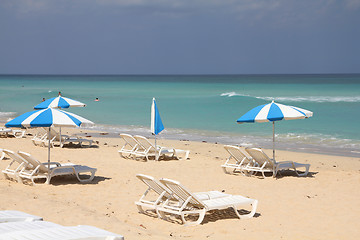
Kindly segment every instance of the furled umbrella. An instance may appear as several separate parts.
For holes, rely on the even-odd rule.
[[[301,119],[308,118],[313,116],[313,112],[301,108],[275,103],[273,100],[271,103],[258,106],[249,111],[237,120],[238,124],[249,122],[247,123],[260,122],[273,122],[273,158],[275,161],[275,121],[286,120]]]
[[[48,127],[48,156],[49,170],[50,168],[50,127],[78,127],[86,125],[90,125],[94,124],[93,122],[77,115],[72,113],[66,112],[62,110],[48,108],[46,109],[33,111],[25,113],[13,119],[5,124],[6,127],[20,127],[18,128],[25,127]]]
[[[157,153],[156,139],[156,135],[158,135],[162,130],[163,132],[164,128],[157,106],[155,98],[153,98],[151,108],[151,132],[154,136],[155,134],[155,153]]]

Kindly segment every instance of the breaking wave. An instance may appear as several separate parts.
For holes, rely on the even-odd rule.
[[[344,102],[353,103],[360,102],[360,96],[300,96],[282,97],[278,97],[258,96],[254,96],[232,92],[225,92],[227,93],[223,93],[219,96],[228,97],[240,96],[247,97],[251,97],[264,100],[271,101],[271,100],[287,102],[316,102],[320,103],[325,102]]]

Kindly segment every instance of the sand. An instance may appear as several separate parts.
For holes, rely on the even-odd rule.
[[[202,142],[159,140],[159,144],[184,149],[191,151],[189,160],[169,160],[156,162],[152,161],[147,162],[121,158],[117,151],[123,143],[120,138],[97,138],[98,144],[92,148],[58,147],[51,149],[51,160],[63,163],[70,162],[97,168],[96,177],[92,183],[85,184],[79,183],[75,177],[54,178],[51,185],[39,185],[33,186],[12,181],[0,175],[0,210],[17,210],[40,216],[49,221],[68,226],[75,225],[91,225],[121,234],[127,239],[306,239],[357,239],[360,233],[360,222],[357,218],[360,214],[360,159],[356,158],[292,152],[276,151],[277,161],[292,160],[311,164],[309,177],[298,177],[292,172],[286,172],[283,177],[262,179],[258,177],[225,174],[220,167],[228,156],[222,145]],[[252,219],[240,220],[230,211],[213,212],[207,215],[203,223],[197,226],[185,227],[175,218],[171,221],[160,220],[153,214],[147,215],[138,213],[135,203],[146,190],[146,186],[135,177],[138,172],[160,178],[164,177],[177,180],[194,192],[214,190],[225,190],[226,193],[243,195],[251,198],[258,199],[259,203],[256,215]],[[43,162],[47,161],[47,148],[34,146],[31,141],[31,136],[22,139],[10,138],[0,138],[0,148],[29,152]],[[2,160],[0,164],[0,169],[4,169],[10,160]],[[271,156],[271,150],[264,150]]]

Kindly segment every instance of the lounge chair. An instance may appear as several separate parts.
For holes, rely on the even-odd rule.
[[[0,150],[1,154],[0,155],[0,161],[4,159],[5,158],[5,154],[2,150],[1,148]]]
[[[19,176],[20,178],[25,179],[31,180],[35,186],[35,180],[40,179],[46,179],[45,183],[50,184],[51,178],[56,176],[71,175],[75,175],[80,182],[89,182],[93,180],[97,169],[95,168],[91,168],[87,166],[79,165],[74,165],[70,164],[62,165],[58,163],[54,162],[50,162],[50,169],[48,167],[48,163],[42,163],[27,153],[19,151],[18,154],[31,164],[33,168],[29,170],[23,169],[25,170],[20,171]],[[80,179],[80,173],[89,173],[92,175],[86,179]],[[56,165],[55,167],[51,167],[51,166]]]
[[[134,137],[141,147],[146,150],[144,152],[140,152],[138,151],[134,153],[137,156],[145,157],[148,161],[150,156],[154,156],[156,161],[160,159],[160,157],[163,157],[167,155],[170,155],[170,157],[175,157],[179,159],[182,159],[180,158],[179,158],[178,154],[185,154],[184,159],[188,159],[190,151],[188,150],[184,150],[172,148],[167,148],[160,146],[156,146],[151,143],[148,139],[142,136],[136,135]]]
[[[4,223],[0,224],[0,239],[23,240],[23,239],[34,240],[46,240],[50,239],[55,240],[83,240],[87,239],[108,240],[124,240],[124,237],[121,235],[106,231],[95,227],[82,225],[68,227],[57,224],[51,222],[41,221],[37,221],[33,222],[14,222]]]
[[[167,200],[175,202],[179,202],[179,199],[175,197],[172,193],[170,189],[169,189],[153,177],[147,175],[141,174],[137,174],[136,177],[141,181],[149,187],[141,197],[140,200],[135,202],[140,213],[144,213],[143,206],[152,210],[156,210],[158,206],[159,206]],[[209,192],[203,192],[193,193],[196,197],[202,200],[205,200],[217,198],[231,196],[222,192],[216,191],[211,191]],[[155,199],[149,200],[148,201],[147,196],[150,192],[154,192],[156,195]]]
[[[277,162],[266,155],[261,148],[246,148],[245,150],[253,159],[256,163],[256,165],[254,166],[248,166],[241,168],[244,170],[257,172],[261,172],[263,177],[265,178],[265,172],[272,172],[274,178],[277,174],[280,170],[294,169],[297,176],[305,176],[309,173],[310,164],[306,164],[298,163],[291,161],[287,161]],[[302,167],[305,168],[305,172],[301,174],[299,173],[297,169]]]
[[[162,218],[166,218],[166,214],[172,214],[179,215],[185,225],[196,225],[202,223],[205,216],[206,212],[213,210],[219,210],[231,208],[233,209],[238,217],[242,219],[252,218],[256,212],[258,201],[254,199],[247,198],[239,195],[233,195],[214,199],[202,200],[188,190],[178,182],[173,180],[167,179],[162,179],[159,181],[172,191],[173,196],[179,199],[179,205],[174,205],[167,199],[162,205],[157,208],[158,216],[159,214]],[[251,212],[243,215],[237,211],[237,207],[242,206],[247,206],[252,204],[252,208]],[[198,219],[195,221],[189,221],[184,218],[188,215],[198,215]]]
[[[28,214],[20,211],[10,210],[3,210],[1,211],[0,212],[0,223],[10,222],[25,221],[42,221],[43,219],[44,218],[33,215]],[[1,227],[3,225],[1,224],[0,224]],[[0,232],[2,232],[1,229]]]
[[[44,142],[47,137],[47,133],[48,134],[46,130],[44,129],[46,128],[38,128],[39,131],[34,135],[32,139],[31,139],[34,145],[37,146],[45,146],[45,143]]]
[[[5,178],[10,179],[10,178],[15,179],[19,182],[22,182],[21,178],[19,176],[20,172],[24,169],[28,169],[32,167],[27,161],[16,153],[10,150],[4,149],[2,149],[3,153],[9,157],[11,161],[9,164],[2,172],[4,174]]]
[[[88,146],[91,146],[93,142],[91,139],[87,139],[81,138],[77,136],[71,136],[63,134],[59,135],[61,134],[54,129],[55,128],[50,128],[50,134],[48,137],[48,132],[42,139],[42,145],[46,147],[48,146],[49,142],[49,137],[50,139],[50,144],[52,148],[53,146],[54,148],[55,144],[61,146],[59,147],[63,148],[65,144],[73,143],[77,143],[81,148],[85,142]]]
[[[125,133],[121,134],[120,135],[122,139],[123,139],[125,143],[120,150],[118,150],[119,153],[121,157],[125,158],[129,158],[134,155],[136,151],[139,151],[144,152],[145,150],[146,149],[142,149],[138,142],[136,141],[134,137],[128,134],[123,134]]]
[[[12,136],[17,138],[21,138],[24,137],[25,133],[25,131],[23,130],[16,130],[8,128],[0,128],[0,135],[2,136],[9,137],[7,136]]]
[[[225,149],[230,155],[227,159],[225,163],[221,166],[224,172],[228,174],[227,168],[231,168],[233,173],[239,172],[245,175],[251,174],[251,172],[246,172],[242,171],[242,167],[248,165],[248,164],[253,165],[253,163],[252,158],[249,157],[245,154],[243,152],[239,147],[230,145],[225,145],[224,147]]]

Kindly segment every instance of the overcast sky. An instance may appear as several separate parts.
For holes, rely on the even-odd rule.
[[[0,0],[0,74],[256,74],[279,73],[360,73],[360,0],[60,0]]]

